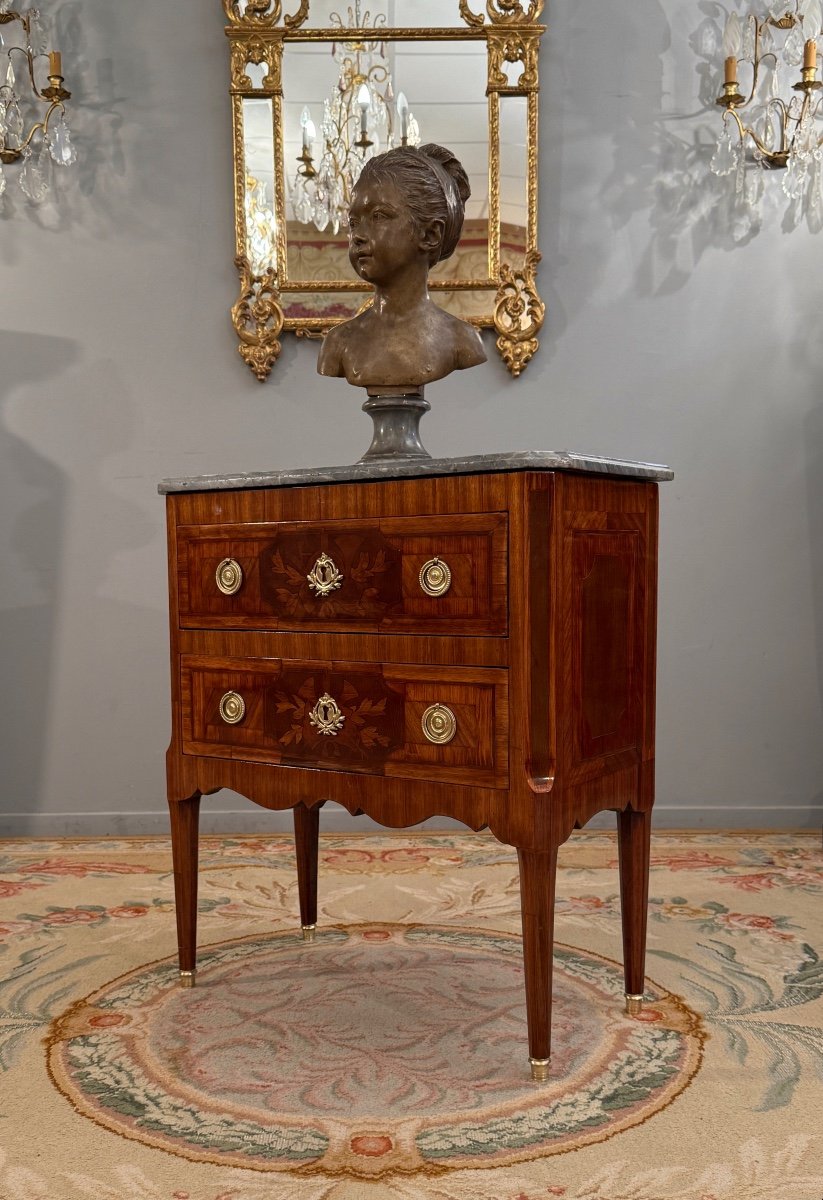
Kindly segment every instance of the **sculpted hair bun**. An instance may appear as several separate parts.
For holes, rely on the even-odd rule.
[[[445,147],[432,143],[419,146],[419,152],[437,161],[450,176],[456,187],[464,207],[471,194],[471,190],[468,177],[462,165],[453,153]]]

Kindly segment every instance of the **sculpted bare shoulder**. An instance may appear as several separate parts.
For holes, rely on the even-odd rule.
[[[323,375],[339,377],[344,375],[343,355],[346,344],[346,335],[343,331],[350,322],[345,322],[340,325],[334,327],[325,335],[317,361],[317,372]]]
[[[444,313],[446,327],[453,345],[455,369],[463,369],[480,364],[488,360],[479,331],[465,321],[451,314]]]

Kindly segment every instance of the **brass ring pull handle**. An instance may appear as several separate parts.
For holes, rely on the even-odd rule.
[[[230,558],[225,558],[218,565],[215,572],[215,581],[218,588],[224,595],[233,595],[239,591],[243,582],[243,572],[239,563]]]
[[[430,742],[437,744],[446,744],[453,739],[457,731],[457,722],[454,714],[450,708],[441,704],[435,704],[426,709],[421,718],[422,729],[425,736]]]
[[[307,577],[310,588],[318,598],[324,597],[340,587],[344,578],[334,562],[324,551],[319,556]]]
[[[345,721],[345,717],[336,701],[326,692],[317,700],[309,716],[310,723],[317,729],[320,734],[330,736],[336,736]]]
[[[436,597],[444,594],[450,589],[452,577],[451,571],[447,564],[435,556],[434,558],[426,562],[421,569],[419,576],[419,582],[422,590],[429,596]]]
[[[245,702],[240,694],[236,692],[230,691],[222,696],[219,706],[219,712],[221,717],[225,723],[232,725],[239,723],[243,718],[245,714],[246,708]]]

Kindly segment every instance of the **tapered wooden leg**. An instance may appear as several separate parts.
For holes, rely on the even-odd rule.
[[[627,1013],[635,1014],[641,1011],[644,988],[650,853],[651,812],[638,812],[629,809],[618,813],[618,837],[626,1006]]]
[[[310,809],[302,805],[297,805],[294,810],[295,841],[301,925],[304,940],[313,942],[315,935],[317,912],[318,849],[319,835],[319,812],[321,804]]]
[[[201,793],[197,792],[192,796],[180,801],[169,801],[176,910],[178,949],[181,987],[194,987],[196,968],[196,937],[197,915],[199,815]]]
[[[529,1050],[532,1078],[537,1081],[545,1080],[548,1076],[551,1041],[553,943],[557,847],[547,852],[518,849],[519,862]]]

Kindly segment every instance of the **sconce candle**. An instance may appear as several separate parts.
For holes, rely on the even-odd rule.
[[[805,42],[804,51],[803,67],[804,71],[816,71],[817,61],[817,46],[815,40],[810,39]]]
[[[50,76],[62,76],[62,57],[60,52],[56,51],[49,52],[49,72]]]
[[[726,85],[737,85],[737,58],[734,56],[730,56],[725,59],[725,77],[724,81]]]

